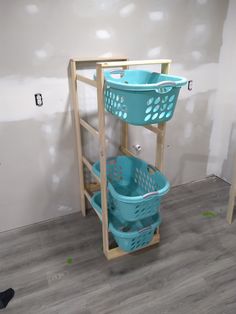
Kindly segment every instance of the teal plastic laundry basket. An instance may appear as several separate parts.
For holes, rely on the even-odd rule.
[[[116,70],[111,72],[107,71],[104,72],[105,81],[104,92],[104,102],[106,110],[116,116],[120,119],[130,124],[139,125],[143,125],[159,123],[167,121],[171,119],[173,115],[178,97],[180,89],[183,86],[187,83],[186,79],[181,77],[142,70]]]
[[[140,159],[134,157],[122,156],[118,156],[109,158],[108,158],[106,163],[108,187],[109,194],[108,195],[110,204],[111,203],[115,211],[113,214],[118,218],[122,217],[125,221],[135,221],[154,215],[160,207],[160,198],[168,192],[170,186],[168,181],[164,175],[159,170]],[[98,160],[93,166],[92,171],[100,178],[100,163]]]
[[[119,219],[115,216],[111,214],[110,206],[108,207],[109,215],[109,231],[113,234],[114,238],[118,245],[121,249],[127,252],[132,252],[142,248],[148,245],[152,239],[156,230],[161,225],[161,220],[160,213],[156,212],[154,216],[137,221],[133,222],[129,222]],[[102,219],[101,198],[101,193],[97,191],[93,196],[91,201],[92,205],[99,214],[100,219]]]

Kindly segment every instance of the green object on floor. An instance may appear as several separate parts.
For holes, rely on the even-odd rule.
[[[70,265],[71,265],[73,261],[72,257],[68,257],[67,260],[67,264]]]
[[[215,218],[217,215],[217,213],[213,211],[204,211],[203,213],[202,211],[202,216],[209,218]]]

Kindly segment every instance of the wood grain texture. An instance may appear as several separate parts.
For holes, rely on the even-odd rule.
[[[0,234],[0,291],[12,286],[16,291],[16,296],[3,313],[52,314],[142,314],[236,314],[236,231],[235,224],[228,225],[225,216],[228,199],[229,185],[216,177],[211,177],[205,180],[174,187],[162,203],[163,223],[161,227],[161,241],[160,245],[143,253],[124,257],[108,262],[102,251],[102,240],[101,225],[98,218],[91,210],[84,219],[80,213]],[[207,210],[214,210],[218,215],[214,218],[206,218],[201,214]],[[72,264],[67,264],[67,257],[72,257]]]

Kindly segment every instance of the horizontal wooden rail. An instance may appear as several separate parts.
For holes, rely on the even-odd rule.
[[[85,185],[86,190],[90,193],[93,193],[100,190],[101,188],[99,183],[97,182],[92,182],[94,183],[89,183]]]
[[[92,199],[90,195],[86,189],[84,189],[84,193],[86,197],[92,206]],[[93,206],[93,208],[100,220],[102,220],[102,216],[101,213],[99,213]]]
[[[89,193],[86,189],[84,189],[84,193],[91,205],[91,197]]]
[[[134,61],[123,61],[115,62],[117,61],[111,62],[99,62],[103,68],[116,67],[129,66],[142,65],[146,65],[163,64],[170,64],[172,61],[169,59],[159,59],[157,60],[152,60]]]
[[[82,159],[83,162],[90,171],[92,172],[92,164],[88,161],[86,157],[83,156]]]
[[[74,63],[75,62],[77,71],[78,70],[81,69],[92,69],[96,68],[96,63],[100,62],[115,61],[127,61],[127,58],[122,56],[118,56],[120,57],[104,58],[86,59],[80,60],[82,59],[73,59]]]
[[[149,125],[144,125],[145,128],[157,134],[162,134],[162,130],[160,130],[157,126]]]
[[[91,125],[81,118],[80,119],[80,124],[92,134],[96,137],[98,138],[99,137],[99,133],[98,130],[97,130],[91,126]]]
[[[122,60],[127,61],[127,57],[121,56],[119,56],[115,57],[107,58],[105,57],[89,59],[73,59],[73,61],[77,63],[77,62],[80,63],[89,63],[106,62],[122,61],[124,61]]]
[[[137,156],[126,148],[122,146],[119,147],[119,148],[121,152],[128,156],[136,157],[137,159]]]
[[[81,81],[94,87],[97,87],[97,84],[95,80],[91,79],[81,75],[77,74],[76,79],[77,77],[77,80]]]
[[[98,182],[99,183],[100,183],[100,179],[97,175],[93,173],[92,169],[92,165],[87,159],[85,156],[82,156],[82,160],[83,162],[95,178]]]

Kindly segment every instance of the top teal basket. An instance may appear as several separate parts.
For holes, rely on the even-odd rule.
[[[162,123],[171,119],[173,115],[180,89],[183,86],[187,83],[186,79],[181,77],[157,73],[144,70],[116,70],[111,72],[107,71],[103,72],[105,77],[104,98],[105,106],[106,110],[129,124],[138,125],[145,125],[149,124]]]

